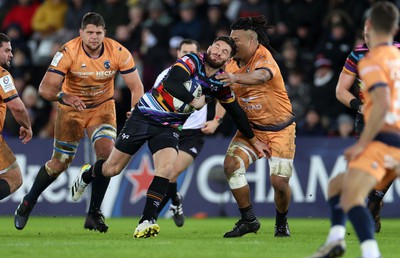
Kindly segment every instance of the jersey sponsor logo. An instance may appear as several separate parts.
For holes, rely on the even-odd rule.
[[[102,78],[106,78],[113,77],[116,73],[116,71],[114,70],[110,71],[96,71],[96,77],[100,79]]]
[[[7,93],[12,90],[15,90],[15,87],[12,80],[10,75],[5,75],[7,76],[2,77],[0,81],[0,85],[2,89],[5,93]]]
[[[244,104],[243,109],[248,110],[258,110],[262,109],[262,105],[261,104],[257,104],[255,105],[245,105]]]
[[[121,135],[122,140],[123,139],[129,139],[130,135],[128,135],[124,133]]]
[[[243,102],[248,103],[253,100],[259,98],[257,97],[253,96],[255,97],[244,98],[242,97],[240,98]]]
[[[71,71],[71,73],[78,77],[85,78],[89,77],[90,76],[96,76],[97,79],[102,79],[112,77],[116,74],[116,71],[114,70],[110,71],[98,71],[92,72],[88,71],[88,72],[75,71]]]
[[[64,55],[60,52],[57,52],[54,56],[52,60],[50,65],[53,66],[57,66],[59,62],[63,56]]]
[[[86,68],[86,64],[84,62],[81,66],[81,68]]]

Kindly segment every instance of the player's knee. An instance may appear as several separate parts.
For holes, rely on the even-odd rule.
[[[99,140],[110,140],[113,142],[115,141],[117,132],[116,128],[108,124],[102,124],[94,131],[91,137],[91,140],[94,145],[96,145],[96,142]]]
[[[342,190],[342,186],[344,174],[342,173],[334,177],[329,180],[328,185],[328,198],[339,195],[340,194]]]
[[[284,194],[288,191],[290,190],[289,181],[290,178],[289,177],[285,177],[273,175],[271,175],[270,178],[271,184],[274,189],[275,192],[279,192],[280,194]]]
[[[227,177],[233,173],[236,169],[237,165],[234,157],[228,156],[226,156],[224,160],[224,172]]]

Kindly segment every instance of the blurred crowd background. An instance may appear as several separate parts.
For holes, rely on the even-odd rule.
[[[11,37],[14,56],[11,71],[20,95],[30,114],[35,137],[53,137],[53,126],[56,113],[55,104],[38,97],[38,86],[55,52],[67,41],[79,35],[80,22],[84,14],[90,10],[102,14],[106,23],[107,36],[117,40],[130,50],[134,58],[146,91],[151,88],[158,74],[176,60],[176,49],[183,38],[195,39],[200,43],[202,52],[206,50],[216,36],[230,34],[230,23],[239,17],[265,15],[273,28],[267,32],[272,46],[276,51],[274,55],[281,69],[297,121],[297,136],[308,136],[354,137],[354,113],[336,100],[335,91],[337,80],[347,56],[357,44],[363,44],[363,25],[365,12],[375,0],[185,0],[7,0],[0,0],[0,19],[1,31]],[[130,109],[130,94],[120,77],[117,77],[115,94],[118,122],[118,131],[123,126],[126,112]],[[235,127],[228,116],[213,137],[227,137],[234,135]],[[9,114],[6,118],[4,136],[17,136],[19,126]],[[212,105],[210,105],[209,119],[213,117]],[[395,5],[400,6],[400,0],[394,0]]]

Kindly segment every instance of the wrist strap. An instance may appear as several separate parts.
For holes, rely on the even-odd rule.
[[[359,111],[360,107],[362,104],[363,103],[359,100],[355,98],[351,100],[349,104],[349,106],[353,109],[357,111]]]
[[[214,119],[217,120],[217,121],[220,125],[223,121],[223,117],[215,116]]]
[[[62,91],[60,91],[56,96],[59,103],[64,104],[66,103],[63,101],[63,96],[66,94]]]

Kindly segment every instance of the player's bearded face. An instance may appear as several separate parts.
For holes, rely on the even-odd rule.
[[[81,30],[81,34],[83,42],[83,43],[89,50],[94,51],[98,50],[102,45],[103,40],[105,36],[105,31],[103,27],[101,26],[98,27],[94,25],[88,24],[84,30]]]
[[[218,42],[214,44],[210,47],[208,48],[206,58],[205,60],[212,68],[217,69],[223,67],[230,57],[230,47],[227,47],[227,43]]]
[[[0,66],[1,66],[6,69],[9,70],[11,66],[11,61],[13,54],[12,56],[11,47],[11,43],[9,42],[2,42],[4,43],[0,43]]]

